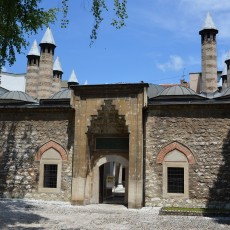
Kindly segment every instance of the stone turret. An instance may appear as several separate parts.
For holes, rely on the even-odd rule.
[[[39,99],[43,98],[49,98],[52,94],[53,73],[53,71],[54,51],[56,46],[50,27],[49,29],[48,27],[40,43],[41,50],[40,59],[39,77],[38,88],[37,93],[38,91],[38,97]]]
[[[25,88],[26,93],[35,98],[37,98],[37,89],[39,74],[39,69],[40,53],[38,45],[36,40],[35,39],[30,50],[27,56],[28,61],[27,64],[26,84],[26,90]]]
[[[203,28],[200,30],[199,34],[201,35],[202,53],[202,84],[201,88],[203,92],[210,93],[215,92],[217,89],[217,71],[216,50],[216,35],[218,31],[209,13],[208,13],[206,18],[204,24]]]
[[[72,70],[72,72],[68,81],[68,86],[77,85],[79,85],[79,83],[76,75],[74,70]]]
[[[59,57],[57,57],[54,63],[53,68],[53,78],[52,91],[52,95],[60,91],[61,89],[61,84],[63,71],[61,65]]]

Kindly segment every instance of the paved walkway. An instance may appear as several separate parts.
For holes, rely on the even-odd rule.
[[[106,204],[82,206],[73,206],[68,203],[56,202],[31,201],[25,200],[4,200],[0,200],[0,229],[46,229],[61,229],[65,230],[90,229],[110,229],[115,230],[130,229],[134,230],[139,229],[162,229],[166,230],[195,229],[211,229],[215,230],[220,229],[230,229],[230,217],[220,218],[195,217],[177,216],[158,216],[159,208],[143,208],[139,210],[129,209],[121,205],[112,205]]]

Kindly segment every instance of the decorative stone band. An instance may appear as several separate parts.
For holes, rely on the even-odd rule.
[[[166,155],[167,154],[172,151],[176,149],[177,150],[184,154],[188,160],[188,163],[191,164],[195,164],[196,162],[194,157],[192,153],[188,148],[177,142],[174,142],[166,146],[158,153],[156,161],[157,163],[162,164]]]
[[[51,141],[48,142],[41,146],[36,154],[35,159],[35,161],[40,161],[43,153],[49,149],[52,148],[56,150],[60,155],[63,161],[65,161],[69,158],[68,157],[66,150],[59,144],[58,143],[51,140]]]

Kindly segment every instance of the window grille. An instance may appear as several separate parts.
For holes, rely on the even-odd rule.
[[[53,164],[45,164],[44,167],[44,187],[49,188],[56,188],[57,186],[57,165]]]
[[[169,167],[167,168],[168,178],[168,193],[184,193],[184,168]]]

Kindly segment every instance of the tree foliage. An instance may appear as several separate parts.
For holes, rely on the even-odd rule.
[[[0,0],[0,65],[0,69],[7,62],[11,65],[15,62],[15,58],[16,52],[21,53],[22,49],[28,47],[27,37],[34,33],[36,34],[38,30],[50,24],[55,22],[57,12],[61,10],[63,14],[61,26],[65,28],[68,24],[68,14],[69,0],[62,0],[62,5],[61,9],[53,8],[46,10],[40,6],[41,0]],[[98,30],[103,19],[103,12],[109,10],[107,4],[106,0],[91,0],[92,2],[91,12],[94,18],[94,23],[90,37],[91,45],[97,38],[98,34]],[[113,9],[115,17],[111,20],[111,25],[118,29],[125,25],[125,20],[127,17],[126,8],[127,4],[127,0],[113,0],[114,4]]]
[[[56,9],[51,9],[47,11],[39,7],[40,0],[0,0],[0,67],[3,66],[7,61],[11,66],[15,61],[15,52],[21,53],[22,48],[26,48],[28,44],[25,35],[29,36],[33,33],[37,33],[39,28],[40,30],[44,25],[48,26],[48,24],[55,21],[55,17]]]
[[[97,39],[98,31],[100,25],[103,20],[103,15],[102,17],[103,10],[109,11],[108,10],[108,8],[106,4],[105,0],[93,0],[91,11],[94,17],[94,21],[95,20],[91,35],[90,36],[91,40],[91,44]],[[112,20],[111,25],[118,29],[119,29],[124,26],[125,26],[125,19],[128,17],[126,12],[127,0],[114,0],[114,4],[113,11],[115,12],[115,16]]]

